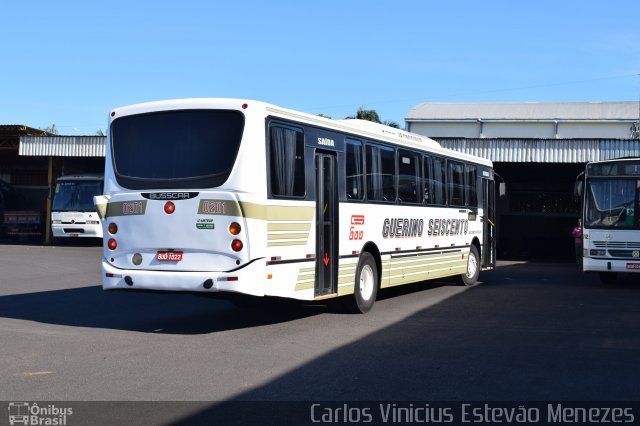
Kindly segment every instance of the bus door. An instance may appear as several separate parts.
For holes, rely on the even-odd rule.
[[[487,179],[482,179],[482,188],[483,198],[482,205],[484,213],[483,230],[482,267],[489,268],[494,268],[496,260],[496,238],[495,195],[495,181]]]
[[[316,272],[315,297],[319,297],[337,293],[338,253],[338,183],[336,154],[318,153],[315,158],[316,198]]]

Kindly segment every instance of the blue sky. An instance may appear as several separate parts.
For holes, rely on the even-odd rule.
[[[162,1],[57,1],[9,0],[0,4],[2,61],[0,69],[0,124],[21,124],[43,128],[55,123],[61,134],[84,135],[106,129],[107,115],[112,107],[160,99],[196,97],[227,97],[255,99],[315,114],[321,113],[339,119],[354,114],[360,105],[377,111],[382,118],[403,124],[406,113],[420,102],[477,102],[638,101],[640,94],[640,1],[472,1],[320,1]]]

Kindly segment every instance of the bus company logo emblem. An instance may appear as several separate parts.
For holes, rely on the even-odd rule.
[[[349,232],[349,240],[363,240],[363,230],[357,227],[364,225],[365,221],[365,215],[351,215],[351,226]]]
[[[123,202],[122,205],[122,214],[125,215],[139,215],[144,213],[143,208],[143,202],[141,201],[135,201],[131,202]]]
[[[632,253],[632,257],[637,258],[639,258],[640,256],[640,251],[636,250],[635,249]]]
[[[333,139],[327,138],[320,138],[320,136],[317,140],[319,145],[327,146],[331,147],[335,147],[335,142]]]
[[[352,215],[351,218],[351,225],[364,225],[365,221],[365,216],[363,215]]]

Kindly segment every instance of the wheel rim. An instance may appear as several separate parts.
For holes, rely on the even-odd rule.
[[[365,265],[362,269],[360,275],[359,285],[359,289],[360,293],[364,300],[369,300],[372,296],[374,288],[374,276],[373,271],[370,265]]]
[[[470,252],[468,260],[467,270],[466,274],[467,278],[473,278],[475,275],[477,271],[477,260],[474,254]]]

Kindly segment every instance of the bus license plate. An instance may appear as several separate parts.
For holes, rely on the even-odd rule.
[[[158,251],[156,255],[156,260],[159,261],[175,262],[179,262],[182,260],[183,256],[183,252],[179,251]]]
[[[627,263],[626,265],[626,269],[636,270],[640,270],[640,263]]]

